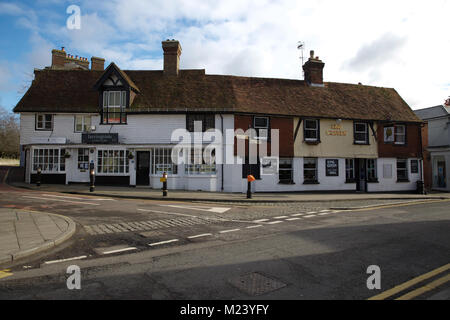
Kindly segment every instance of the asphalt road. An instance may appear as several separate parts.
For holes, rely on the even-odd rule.
[[[355,211],[334,211],[312,205],[274,207],[236,206],[114,199],[37,192],[1,186],[0,191],[0,206],[21,208],[62,214],[71,217],[77,224],[77,233],[71,240],[52,251],[17,262],[11,269],[11,276],[0,279],[0,299],[192,299],[367,299],[449,263],[450,243],[449,202],[444,201]],[[68,265],[77,265],[81,267],[82,290],[68,290],[66,284],[68,276],[66,270]],[[449,281],[420,294],[416,299],[450,299]],[[381,289],[368,290],[366,283],[368,278],[367,267],[377,265],[381,272]],[[397,298],[406,292],[422,288],[425,283],[419,282],[387,298]],[[432,273],[427,281],[439,284],[449,271]],[[65,262],[60,260],[80,258]]]

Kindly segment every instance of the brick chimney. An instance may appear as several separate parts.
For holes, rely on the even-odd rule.
[[[96,57],[91,57],[91,70],[98,71],[103,71],[104,69],[104,65],[105,59]]]
[[[179,41],[173,39],[171,40],[167,39],[167,40],[162,42],[162,46],[164,53],[164,75],[171,76],[177,76],[179,72],[180,57],[182,50],[181,46]]]
[[[314,52],[312,49],[310,52],[310,57],[307,62],[303,65],[304,75],[305,81],[311,86],[323,86],[323,70],[325,63],[322,62],[319,58],[320,57],[314,57]]]
[[[75,56],[66,53],[65,49],[63,46],[60,51],[56,49],[52,50],[52,62],[51,69],[75,69],[79,68],[89,70],[89,62],[87,58]]]

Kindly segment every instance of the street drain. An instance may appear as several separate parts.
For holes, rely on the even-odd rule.
[[[248,295],[255,296],[261,295],[277,290],[286,286],[286,284],[277,280],[268,277],[256,272],[252,273],[246,274],[233,279],[229,280],[230,284],[231,284]]]

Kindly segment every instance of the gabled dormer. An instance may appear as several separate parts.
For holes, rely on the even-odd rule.
[[[99,108],[101,116],[101,124],[127,124],[126,110],[132,103],[136,94],[139,94],[139,89],[129,77],[118,66],[113,63],[111,63],[104,72],[100,78],[96,83],[94,87],[99,93]]]

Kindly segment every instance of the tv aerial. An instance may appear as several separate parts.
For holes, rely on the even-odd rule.
[[[302,41],[298,41],[297,44],[297,49],[301,51],[301,56],[300,58],[302,62],[302,67],[304,63],[304,56],[303,51],[304,53],[305,43]],[[303,78],[304,76],[304,70],[303,72]]]

